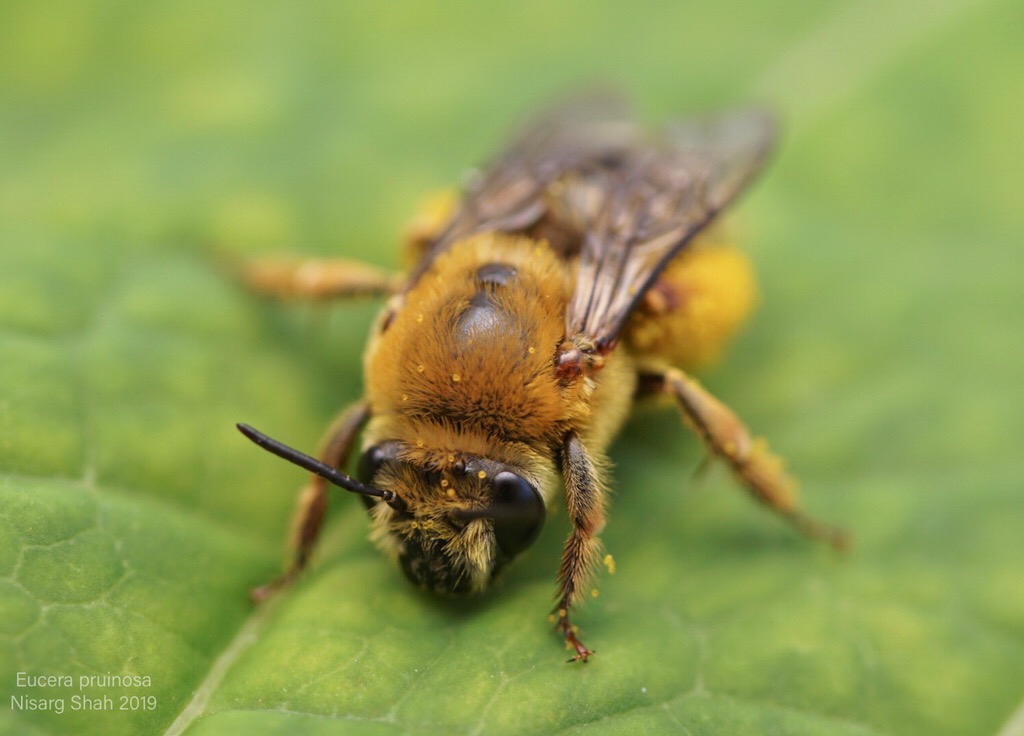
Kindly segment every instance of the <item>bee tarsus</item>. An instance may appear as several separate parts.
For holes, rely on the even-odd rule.
[[[556,627],[570,649],[575,652],[574,656],[567,660],[567,663],[577,663],[575,662],[587,663],[590,657],[597,653],[596,651],[588,649],[580,640],[577,635],[574,627],[566,616],[560,620]]]

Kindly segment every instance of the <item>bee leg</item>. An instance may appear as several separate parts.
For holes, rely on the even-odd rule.
[[[570,611],[582,599],[582,592],[599,558],[601,546],[598,535],[604,525],[604,510],[605,490],[598,464],[591,458],[578,435],[573,431],[566,435],[562,448],[561,459],[568,513],[573,527],[564,547],[558,576],[559,592],[555,610],[556,628],[575,653],[571,661],[587,661],[592,652],[578,639],[576,627],[571,622]]]
[[[260,602],[278,590],[289,585],[306,567],[320,532],[326,511],[328,499],[328,482],[314,473],[301,492],[293,519],[292,532],[293,559],[285,572],[276,579],[251,591],[250,596],[255,602]],[[368,401],[362,400],[347,409],[335,419],[325,436],[319,456],[321,461],[333,467],[343,467],[346,463],[360,430],[370,414]]]
[[[844,530],[809,517],[801,511],[796,491],[796,482],[785,472],[781,459],[772,453],[763,438],[753,438],[744,424],[733,411],[710,394],[695,380],[677,368],[642,377],[644,384],[660,378],[662,391],[676,400],[686,424],[700,436],[710,454],[727,462],[735,474],[753,496],[789,521],[798,531],[811,538],[823,541],[842,551],[849,545],[849,536]]]
[[[404,282],[403,277],[360,262],[340,259],[326,260],[304,259],[261,259],[242,264],[235,269],[241,281],[251,290],[263,295],[285,300],[290,299],[322,300],[366,296],[377,296],[393,294],[400,290]]]

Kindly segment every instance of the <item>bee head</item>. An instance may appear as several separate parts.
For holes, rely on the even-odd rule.
[[[438,593],[463,594],[483,591],[506,564],[533,543],[540,531],[546,515],[544,500],[536,485],[525,477],[525,471],[482,457],[444,453],[425,462],[422,453],[409,453],[401,442],[384,442],[366,449],[359,464],[359,481],[393,494],[402,501],[401,505],[389,504],[367,496],[362,497],[374,519],[374,541],[396,558],[404,574],[418,586]]]

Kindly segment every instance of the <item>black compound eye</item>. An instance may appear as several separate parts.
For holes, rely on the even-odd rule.
[[[360,459],[357,470],[357,479],[364,484],[372,484],[374,477],[386,458],[386,454],[384,450],[380,445],[369,447],[363,454]]]
[[[374,477],[386,458],[386,454],[380,446],[374,446],[367,449],[360,458],[357,469],[357,479],[361,482],[368,485],[372,485]],[[362,496],[360,497],[367,509],[371,509],[375,503],[374,499],[368,496]]]
[[[546,513],[544,502],[536,488],[521,477],[509,471],[502,471],[495,477],[493,506],[495,510],[493,521],[495,536],[499,548],[504,555],[511,558],[523,551],[535,540],[544,522]]]

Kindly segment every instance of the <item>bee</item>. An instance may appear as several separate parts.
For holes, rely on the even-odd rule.
[[[638,398],[661,395],[673,401],[712,459],[722,460],[750,493],[804,533],[842,548],[847,538],[841,530],[810,518],[799,509],[793,481],[763,440],[754,438],[736,414],[687,373],[713,357],[750,310],[754,289],[749,263],[736,249],[717,241],[710,225],[760,171],[775,139],[772,118],[756,110],[670,125],[648,134],[619,102],[595,98],[564,104],[538,116],[455,197],[433,205],[414,222],[407,239],[413,265],[403,277],[350,261],[256,261],[246,266],[243,279],[258,293],[283,298],[332,299],[366,295],[387,297],[364,352],[365,395],[340,414],[327,433],[316,459],[240,423],[239,429],[255,443],[313,473],[299,499],[293,531],[294,556],[284,575],[253,593],[259,600],[292,581],[308,564],[326,512],[328,482],[360,496],[369,513],[373,540],[415,585],[442,594],[479,594],[536,539],[552,505],[564,502],[571,527],[557,572],[557,592],[551,618],[575,661],[586,662],[594,652],[582,643],[572,619],[603,556],[599,535],[605,523],[609,478],[606,450]],[[363,440],[356,478],[344,473],[360,434]]]

